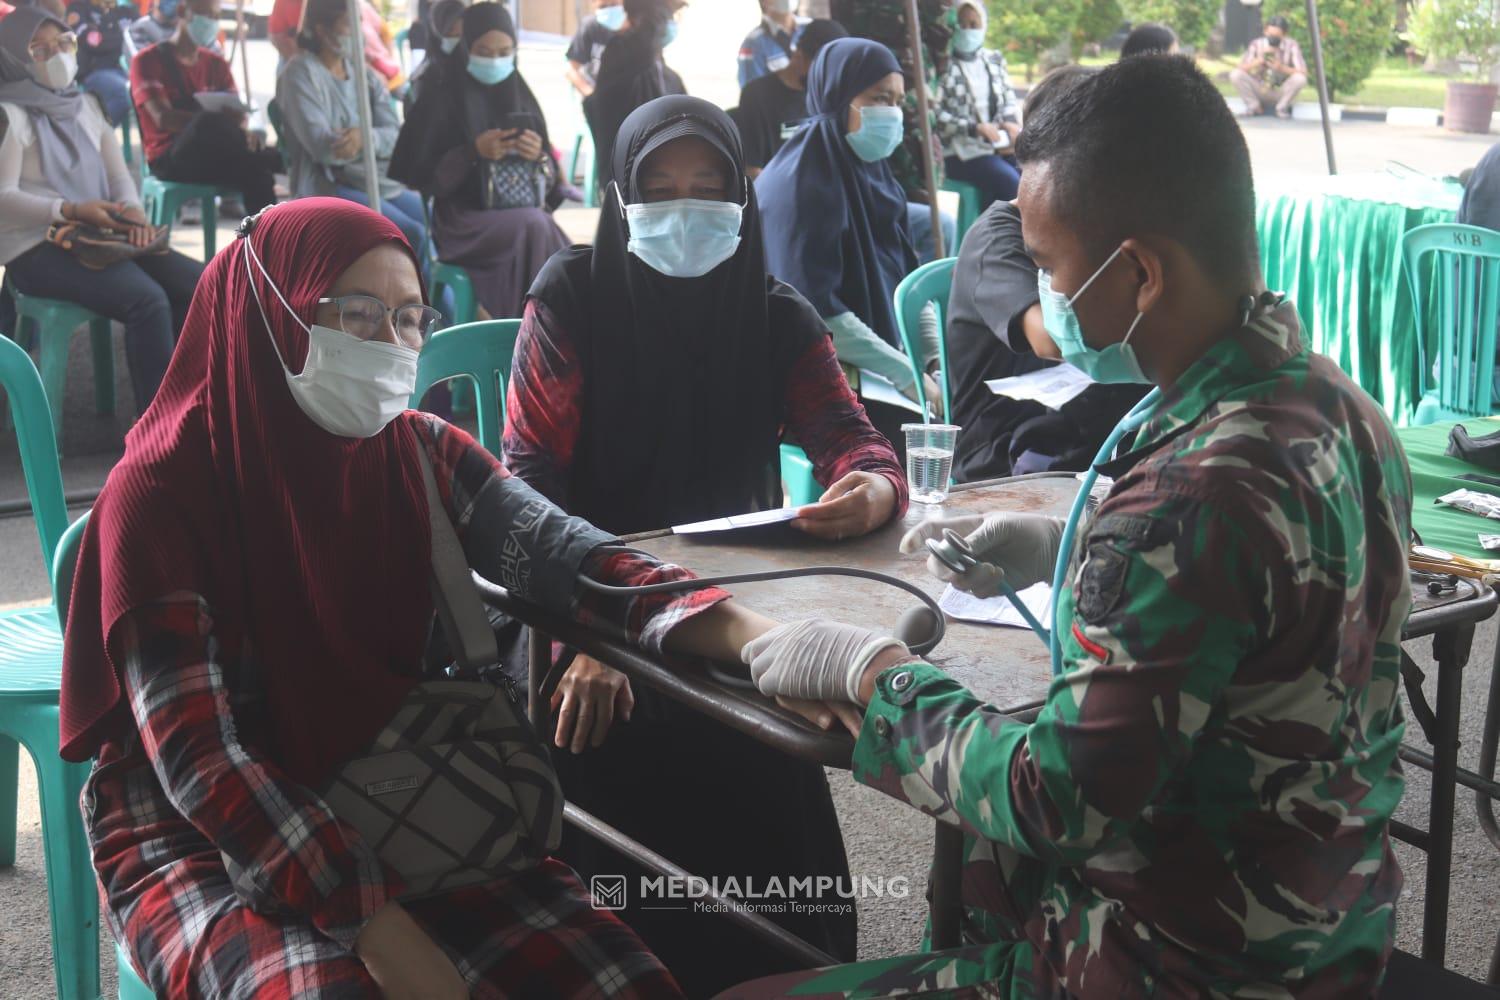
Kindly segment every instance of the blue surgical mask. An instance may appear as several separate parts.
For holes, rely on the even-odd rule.
[[[645,264],[664,275],[679,278],[695,278],[706,274],[732,256],[739,246],[743,206],[731,202],[691,199],[626,205],[624,211],[630,234],[627,249]]]
[[[856,155],[865,162],[873,163],[886,159],[900,146],[904,136],[904,123],[901,109],[887,106],[868,106],[860,109],[861,123],[858,131],[846,134],[846,138]]]
[[[1073,306],[1089,287],[1120,254],[1123,248],[1117,248],[1071,298],[1052,290],[1049,272],[1038,270],[1038,290],[1044,328],[1056,343],[1064,360],[1100,383],[1129,383],[1150,384],[1150,380],[1143,372],[1133,349],[1128,342],[1144,315],[1139,311],[1122,341],[1096,350],[1087,344]]]
[[[677,38],[678,32],[678,26],[675,20],[669,20],[665,26],[662,44],[663,48],[670,45]]]
[[[210,46],[217,40],[219,29],[219,23],[216,18],[195,14],[188,23],[188,33],[199,46],[206,47]]]
[[[498,84],[511,76],[515,68],[515,55],[490,58],[471,54],[468,61],[468,72],[476,81],[486,85]]]
[[[595,15],[596,22],[611,31],[618,31],[623,25],[626,19],[623,5],[614,5],[599,9]]]
[[[350,57],[353,51],[352,36],[346,34],[335,36],[335,46],[338,54],[346,58]]]
[[[977,52],[982,48],[985,37],[985,30],[981,28],[960,28],[954,34],[952,44],[954,51],[960,54],[967,55]]]
[[[439,42],[441,50],[444,54],[450,54],[456,49],[462,38],[455,36],[451,37],[443,36]]]

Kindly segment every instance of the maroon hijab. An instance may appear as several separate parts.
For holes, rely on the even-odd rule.
[[[415,682],[432,615],[426,500],[411,417],[400,417],[370,439],[337,438],[312,422],[292,398],[270,336],[293,372],[302,369],[309,338],[246,255],[243,238],[217,256],[201,278],[168,373],[152,405],[127,436],[125,454],[108,478],[85,531],[73,589],[65,646],[61,708],[62,756],[84,761],[129,724],[111,639],[115,627],[130,610],[178,591],[200,593],[209,604],[221,665],[230,670],[242,656],[254,660],[266,698],[265,720],[240,720],[243,737],[285,768],[293,779],[317,788],[337,765],[368,745]],[[310,197],[263,211],[248,238],[265,270],[302,322],[311,325],[317,301],[361,255],[386,242],[411,250],[395,225],[368,209],[340,199]]]

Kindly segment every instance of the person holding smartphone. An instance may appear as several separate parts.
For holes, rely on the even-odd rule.
[[[546,122],[541,107],[517,68],[516,31],[510,14],[498,3],[479,3],[463,11],[461,36],[465,62],[425,85],[397,140],[389,174],[432,200],[432,233],[440,259],[462,266],[470,274],[482,308],[492,317],[519,317],[525,293],[547,259],[569,243],[549,213],[560,200]]]
[[[951,44],[951,58],[938,86],[935,123],[943,148],[947,177],[975,185],[981,190],[985,207],[995,201],[1010,201],[1017,195],[1020,173],[1011,152],[1020,129],[1020,103],[1011,84],[1005,57],[1000,51],[984,47],[988,18],[984,6],[975,0],[961,0],[956,9],[956,27]]]
[[[1244,117],[1259,116],[1269,106],[1273,105],[1278,119],[1292,118],[1292,107],[1297,95],[1308,83],[1307,67],[1298,43],[1288,35],[1290,23],[1284,16],[1276,15],[1267,21],[1263,36],[1251,42],[1239,66],[1230,72],[1230,79],[1245,104]]]

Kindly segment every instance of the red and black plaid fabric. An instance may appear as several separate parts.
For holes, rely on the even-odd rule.
[[[529,299],[517,343],[508,389],[502,450],[508,467],[535,489],[567,508],[567,486],[581,430],[584,373],[569,332],[535,299]],[[839,365],[830,337],[819,337],[793,366],[785,388],[784,434],[803,448],[813,465],[815,477],[825,488],[852,471],[867,471],[886,476],[896,489],[898,514],[906,512],[909,486],[893,448],[884,436],[872,426]]]
[[[116,635],[133,726],[123,738],[105,743],[83,794],[83,810],[109,923],[146,982],[162,996],[216,998],[375,997],[378,993],[351,947],[365,921],[403,888],[353,832],[339,822],[312,791],[290,780],[264,749],[273,744],[253,650],[221,648],[214,635],[213,609],[197,594],[177,593],[130,612]],[[670,975],[627,927],[590,906],[587,893],[567,866],[551,860],[533,872],[406,904],[453,960],[478,997],[678,997]],[[672,625],[726,597],[711,589],[680,596],[652,595],[633,601],[581,592],[574,613],[579,620],[656,649]],[[461,534],[487,481],[507,474],[470,439],[431,417],[431,434],[418,435],[431,455],[445,503]],[[634,554],[608,553],[591,558],[585,570],[609,583],[632,584],[684,577],[687,572]]]

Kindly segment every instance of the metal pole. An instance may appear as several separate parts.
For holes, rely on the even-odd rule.
[[[1337,173],[1329,113],[1329,101],[1316,0],[1305,0],[1305,4],[1312,45],[1326,154],[1329,174],[1333,176]]]
[[[240,55],[242,79],[244,91],[244,102],[247,106],[253,106],[248,58],[247,31],[245,19],[245,0],[236,0],[236,47]]]
[[[906,0],[906,13],[909,43],[918,87],[918,109],[925,183],[928,195],[935,256],[940,259],[946,257],[937,195],[938,189],[933,149],[927,87],[927,77],[921,42],[921,34],[917,0]]]
[[[357,107],[361,132],[361,150],[366,180],[366,191],[370,207],[377,212],[381,212],[380,180],[372,137],[372,116],[368,86],[360,0],[347,0],[346,7],[353,41],[351,57],[352,65],[349,69],[357,100]]]

